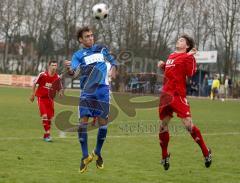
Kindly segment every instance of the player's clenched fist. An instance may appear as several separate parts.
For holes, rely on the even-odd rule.
[[[65,60],[64,63],[64,65],[66,69],[70,69],[71,65],[71,61],[67,60]]]
[[[160,60],[157,65],[157,67],[163,69],[165,65],[165,62],[161,60]]]
[[[197,49],[196,48],[192,48],[187,54],[189,55],[193,55],[197,53]]]

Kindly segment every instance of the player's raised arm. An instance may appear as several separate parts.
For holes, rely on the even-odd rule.
[[[74,77],[72,78],[77,78],[81,73],[80,74],[81,70],[80,68],[81,62],[79,56],[76,55],[78,54],[74,54],[71,61],[67,60],[66,59],[64,63],[66,70],[66,71],[68,75]]]
[[[71,61],[67,60],[66,61],[65,59],[64,64],[67,74],[71,76],[74,75],[74,70],[71,69]]]
[[[165,67],[166,63],[164,61],[160,60],[157,65],[157,67],[163,70],[165,70]]]
[[[197,53],[197,49],[195,48],[193,48],[186,54],[191,55],[195,55]]]

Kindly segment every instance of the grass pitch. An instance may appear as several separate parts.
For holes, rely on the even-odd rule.
[[[200,149],[181,125],[179,119],[175,118],[171,121],[170,130],[171,134],[169,148],[171,155],[171,166],[169,171],[164,171],[160,163],[161,156],[158,138],[158,118],[157,107],[148,109],[138,109],[135,117],[129,117],[119,109],[118,116],[109,127],[108,136],[103,148],[102,154],[105,162],[105,170],[98,170],[93,161],[89,166],[87,172],[83,174],[78,173],[79,164],[81,156],[81,152],[76,133],[68,132],[66,138],[58,138],[59,131],[53,123],[52,128],[53,143],[49,143],[43,142],[42,137],[43,131],[36,103],[32,104],[28,99],[30,93],[30,89],[0,87],[0,183],[12,183],[16,182],[31,183],[62,183],[88,182],[107,183],[151,183],[166,182],[177,183],[186,183],[190,182],[199,183],[207,182],[218,183],[236,183],[240,181],[240,101],[213,101],[201,99],[191,99],[190,102],[194,122],[200,129],[208,146],[212,148],[213,154],[213,163],[210,169],[205,169],[202,156]],[[56,115],[66,110],[74,112],[71,118],[71,122],[77,121],[77,107],[56,104]],[[92,151],[96,142],[96,136],[97,130],[93,130],[89,132],[89,151]],[[147,100],[151,99],[151,97],[139,97],[137,101]],[[68,95],[78,96],[79,92],[67,92]]]

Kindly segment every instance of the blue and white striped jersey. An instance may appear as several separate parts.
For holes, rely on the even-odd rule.
[[[111,67],[112,66],[116,66],[116,61],[113,57],[113,56],[109,54],[109,50],[104,46],[96,44],[89,48],[83,48],[79,50],[74,53],[71,62],[71,66],[72,70],[76,71],[76,70],[80,69],[81,73],[80,78],[80,88],[83,90],[87,90],[93,87],[95,87],[101,85],[109,85],[108,78],[109,71]]]

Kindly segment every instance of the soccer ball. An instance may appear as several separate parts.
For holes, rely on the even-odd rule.
[[[107,18],[109,11],[108,7],[107,5],[103,3],[98,3],[100,4],[96,4],[92,7],[93,17],[97,19],[98,20],[102,20],[106,18]]]

